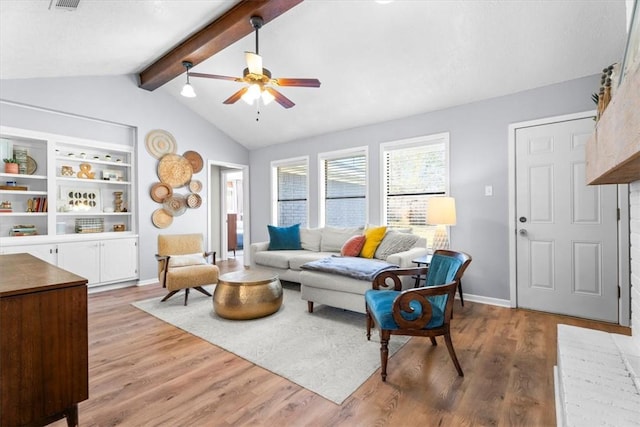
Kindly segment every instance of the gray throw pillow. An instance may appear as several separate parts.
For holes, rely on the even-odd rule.
[[[335,252],[340,253],[342,247],[347,240],[353,236],[357,235],[361,235],[363,231],[363,227],[330,227],[328,226],[323,228],[322,233],[321,247],[320,248],[322,252]]]
[[[414,234],[401,233],[394,231],[389,231],[385,236],[376,250],[374,257],[385,261],[389,255],[406,251],[414,247],[419,238],[420,237]]]

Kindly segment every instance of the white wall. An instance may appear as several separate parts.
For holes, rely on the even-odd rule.
[[[450,229],[453,248],[469,252],[473,257],[473,262],[465,274],[464,287],[466,293],[504,300],[509,300],[508,229],[508,127],[511,123],[591,110],[595,107],[589,96],[600,86],[598,76],[591,76],[567,82],[524,92],[401,119],[324,135],[251,151],[250,155],[251,181],[252,234],[254,242],[268,239],[267,227],[270,198],[269,167],[272,160],[310,155],[310,228],[318,225],[318,153],[363,145],[369,145],[369,201],[369,223],[376,224],[381,222],[379,143],[450,131],[451,173],[451,195],[456,197],[458,224]],[[484,185],[493,185],[493,197],[484,196]]]
[[[630,255],[631,260],[630,264],[631,274],[631,324],[633,333],[633,337],[638,347],[640,347],[640,181],[636,181],[630,184]]]
[[[211,124],[189,110],[171,96],[159,91],[150,92],[138,88],[136,76],[112,76],[108,77],[80,77],[68,78],[0,80],[0,99],[86,117],[123,124],[137,130],[136,135],[138,170],[138,231],[140,235],[140,277],[142,281],[156,279],[157,274],[155,258],[157,235],[161,233],[207,232],[207,203],[219,204],[219,200],[208,200],[207,173],[206,168],[194,177],[203,182],[204,186],[201,192],[204,200],[202,206],[174,219],[172,226],[162,230],[155,228],[151,221],[151,213],[161,205],[152,201],[149,195],[150,186],[157,181],[157,160],[146,151],[144,141],[146,133],[154,129],[163,129],[171,132],[176,139],[179,153],[189,150],[199,151],[206,164],[211,160],[248,165],[248,151]],[[90,121],[83,125],[79,121],[31,109],[10,107],[0,111],[0,124],[8,126],[39,130],[82,137],[104,139],[117,142],[122,135],[118,135],[117,127]],[[214,245],[213,250],[220,250]]]

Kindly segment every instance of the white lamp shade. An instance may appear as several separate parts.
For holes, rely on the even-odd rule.
[[[426,220],[427,224],[436,225],[456,225],[456,218],[455,199],[452,197],[432,197],[428,199],[427,210],[427,216]]]
[[[191,98],[196,97],[196,94],[192,86],[187,82],[183,87],[181,91],[181,95],[185,97]]]

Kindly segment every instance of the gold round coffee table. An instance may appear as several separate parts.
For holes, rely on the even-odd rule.
[[[215,312],[221,317],[236,320],[248,320],[267,316],[278,311],[281,306],[283,297],[282,287],[277,274],[266,270],[259,270],[253,269],[227,273],[220,276],[213,295],[213,304]]]

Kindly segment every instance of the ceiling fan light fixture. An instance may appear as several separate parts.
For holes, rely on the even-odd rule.
[[[193,98],[197,96],[193,87],[188,81],[183,87],[181,91],[181,95],[188,98]]]
[[[248,88],[248,90],[242,95],[241,99],[243,99],[247,104],[252,105],[254,101],[255,101],[260,98],[261,94],[261,87],[257,84],[251,84]]]
[[[192,85],[190,84],[189,79],[189,72],[190,68],[194,65],[191,62],[187,61],[183,61],[182,64],[186,69],[187,71],[187,80],[181,91],[181,95],[188,98],[192,98],[196,97],[196,94],[194,89]]]
[[[262,101],[265,106],[271,103],[275,98],[271,93],[266,90],[263,90],[261,95]]]

